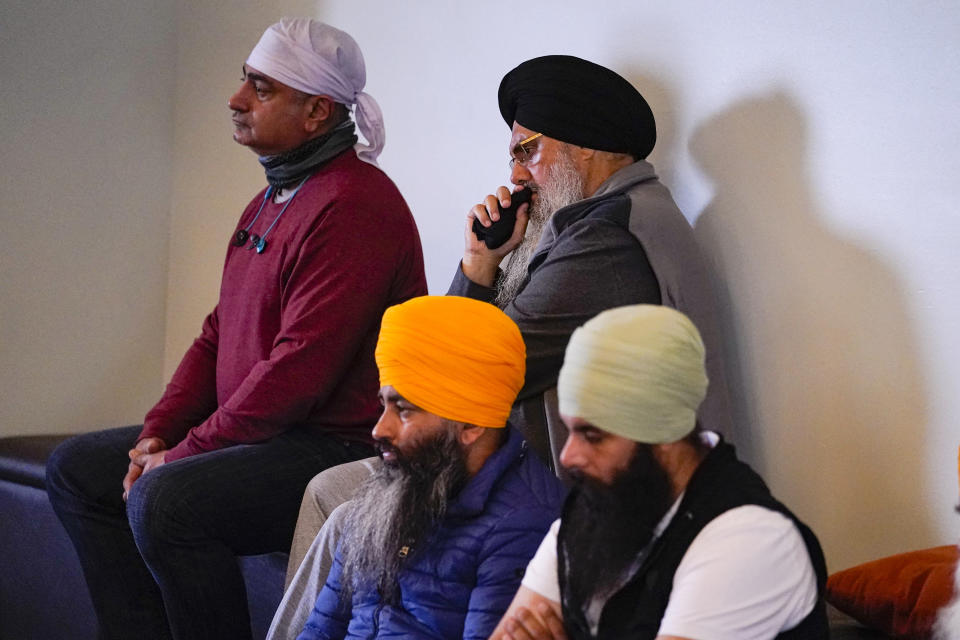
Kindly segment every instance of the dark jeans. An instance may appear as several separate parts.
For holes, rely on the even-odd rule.
[[[53,506],[76,547],[93,600],[103,638],[245,639],[251,636],[244,583],[234,556],[289,550],[304,487],[313,476],[328,467],[371,455],[371,447],[295,429],[260,444],[240,445],[167,463],[138,478],[124,504],[121,484],[129,462],[127,455],[142,427],[133,426],[76,436],[60,445],[50,457],[47,468],[47,491]]]

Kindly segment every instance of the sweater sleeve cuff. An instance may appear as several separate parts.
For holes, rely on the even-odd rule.
[[[193,451],[187,445],[187,441],[184,440],[174,447],[167,450],[164,459],[165,462],[170,462],[188,457],[197,453]]]
[[[466,297],[486,302],[490,302],[495,299],[497,293],[496,288],[487,287],[476,283],[471,280],[463,273],[462,261],[458,266],[452,282],[446,295]],[[502,272],[498,267],[496,281],[499,282],[502,276]]]

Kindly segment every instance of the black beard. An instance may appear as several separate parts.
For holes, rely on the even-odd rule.
[[[459,442],[456,430],[452,427],[419,445],[412,454],[405,456],[387,443],[380,443],[381,449],[389,449],[397,454],[395,464],[385,464],[361,486],[351,502],[340,547],[342,555],[341,601],[348,604],[354,592],[376,588],[384,604],[397,605],[400,599],[398,578],[402,567],[419,549],[426,547],[425,540],[445,514],[449,500],[459,492],[468,478],[465,454]]]
[[[594,594],[607,594],[613,590],[618,580],[652,538],[655,528],[671,506],[673,500],[669,476],[654,457],[649,445],[638,444],[627,470],[621,471],[609,486],[574,472],[574,488],[569,498],[571,502],[563,523],[563,551],[565,555],[567,586],[575,602],[587,603]]]

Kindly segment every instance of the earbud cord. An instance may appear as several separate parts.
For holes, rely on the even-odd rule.
[[[264,207],[266,202],[270,197],[273,190],[273,186],[269,185],[265,193],[264,197],[256,215],[254,218],[243,231],[248,233],[252,227],[259,217]]]
[[[300,189],[310,176],[303,179],[294,191],[274,220],[262,235],[257,245],[257,252],[261,253],[264,249],[266,245],[265,239],[267,235],[292,202]]]
[[[262,253],[267,245],[265,238],[272,229],[294,199],[300,189],[310,176],[307,176],[301,181],[274,220],[261,237],[253,236],[256,240],[249,248],[256,249],[257,253]],[[237,246],[243,246],[249,236],[249,232],[260,216],[267,201],[273,192],[274,186],[269,185],[257,213],[251,222],[242,230],[237,233],[236,240]]]

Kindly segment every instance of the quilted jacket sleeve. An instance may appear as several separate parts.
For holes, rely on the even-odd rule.
[[[342,566],[340,554],[336,553],[332,568],[303,630],[296,640],[339,640],[345,637],[351,616],[351,605],[341,603],[340,599]]]
[[[523,513],[515,512],[500,520],[499,524],[485,539],[481,561],[478,566],[476,585],[471,593],[463,633],[464,640],[488,638],[505,612],[519,587],[526,565],[534,554],[555,515],[544,510],[543,514],[538,514],[532,518],[528,510]]]

